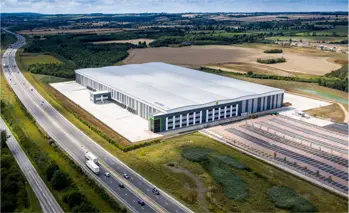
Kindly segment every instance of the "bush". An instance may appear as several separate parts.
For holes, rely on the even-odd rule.
[[[1,149],[2,148],[8,147],[7,146],[6,142],[7,140],[10,136],[8,135],[6,130],[1,130],[1,137],[0,141],[1,145]]]
[[[222,185],[224,188],[224,192],[226,196],[230,199],[233,199],[239,201],[243,201],[247,199],[248,195],[248,185],[238,176],[234,174],[232,170],[228,167],[224,168],[219,166],[213,162],[210,163],[203,167],[206,168],[206,169],[212,176],[217,183]]]
[[[61,190],[69,186],[71,183],[70,177],[66,174],[60,171],[61,170],[56,170],[53,174],[51,182],[52,183],[52,187],[57,190]]]
[[[74,207],[72,210],[73,213],[95,213],[99,212],[99,210],[92,206],[89,202],[86,201],[84,202],[79,205]]]
[[[55,171],[59,170],[59,167],[54,163],[50,165],[49,165],[45,171],[46,175],[46,179],[47,181],[51,181],[52,178]]]
[[[264,53],[283,53],[283,50],[281,49],[273,49],[269,50],[265,50]]]
[[[80,205],[85,199],[84,194],[83,196],[80,192],[76,191],[74,191],[67,194],[63,197],[63,201],[68,204],[68,205],[71,209],[76,206]]]
[[[187,147],[182,150],[182,156],[188,160],[190,161],[197,162],[203,162],[208,160],[208,153],[212,151],[211,150],[199,147]]]
[[[240,162],[234,158],[230,156],[222,155],[218,153],[211,153],[209,156],[215,160],[216,160],[221,163],[223,163],[232,167],[236,169],[243,170],[250,170],[248,166]]]
[[[277,58],[265,59],[258,58],[257,61],[258,63],[269,64],[281,63],[286,62],[286,59],[282,57],[281,58]]]
[[[213,178],[217,183],[223,186],[225,195],[230,199],[233,199],[239,201],[244,201],[248,196],[248,185],[238,176],[233,172],[232,168],[239,170],[249,170],[249,168],[234,158],[233,157],[220,154],[209,149],[198,147],[187,147],[182,150],[182,156],[188,160],[194,162],[200,163],[203,167]]]
[[[296,213],[306,212],[308,213],[317,211],[317,209],[311,202],[299,195],[298,195],[296,191],[287,187],[281,186],[275,186],[267,190],[267,194],[271,200],[275,203],[275,206],[280,208],[289,210],[292,212],[298,212]]]

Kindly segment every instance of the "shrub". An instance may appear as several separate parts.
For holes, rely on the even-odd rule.
[[[213,158],[219,162],[223,163],[232,167],[236,169],[243,170],[250,170],[248,166],[240,162],[234,158],[230,156],[222,155],[218,153],[213,153],[209,155],[212,159]]]
[[[225,195],[230,199],[233,199],[239,201],[244,201],[248,196],[248,185],[238,176],[233,172],[232,168],[240,170],[250,170],[247,166],[241,163],[233,157],[220,154],[209,149],[198,147],[187,147],[182,150],[182,156],[188,160],[194,162],[200,163],[203,167],[213,178],[217,183],[223,186]]]
[[[51,182],[54,189],[59,190],[63,189],[69,186],[71,183],[70,177],[66,174],[60,171],[61,170],[56,170],[53,174]]]
[[[203,162],[208,160],[208,153],[212,151],[211,150],[199,147],[187,147],[182,150],[182,156],[188,160],[194,162]]]
[[[68,205],[71,209],[76,206],[80,205],[85,199],[84,194],[83,196],[80,192],[76,191],[74,191],[67,194],[63,197],[63,201],[68,204]]]
[[[94,213],[99,212],[99,210],[92,206],[89,202],[85,201],[79,205],[74,207],[72,210],[73,213],[84,213],[82,212],[89,213]]]
[[[212,163],[207,166],[207,169],[217,183],[222,185],[224,188],[224,192],[226,196],[230,199],[233,199],[239,201],[244,201],[248,196],[248,185],[238,176],[233,173],[231,169],[222,167],[218,167],[218,165],[214,165],[214,163]]]
[[[281,49],[272,49],[268,50],[265,50],[264,53],[283,53],[283,50]]]
[[[1,149],[2,148],[8,147],[7,146],[6,142],[9,137],[10,137],[7,132],[6,130],[1,130],[1,137],[0,141],[1,145]]]
[[[286,62],[286,59],[282,57],[281,58],[277,58],[265,59],[258,58],[257,61],[258,63],[269,64],[281,63]]]
[[[50,167],[49,165],[45,171],[46,175],[46,179],[47,181],[51,181],[52,178],[55,171],[59,170],[59,167],[54,163],[50,165]]]
[[[291,211],[291,212],[295,212],[299,213],[304,212],[310,213],[308,212],[315,212],[318,210],[317,209],[311,202],[299,195],[298,195],[296,191],[287,187],[281,186],[275,186],[267,190],[267,194],[271,200],[275,203],[275,206],[283,209],[287,209]]]

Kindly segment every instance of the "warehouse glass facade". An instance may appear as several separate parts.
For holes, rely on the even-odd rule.
[[[216,103],[216,105],[209,107],[205,107],[186,111],[169,114],[159,115],[154,115],[150,122],[150,127],[153,132],[161,132],[173,130],[206,123],[215,122],[221,120],[240,116],[268,110],[279,108],[282,106],[284,96],[283,92],[278,94],[245,100],[231,103],[223,104]],[[157,126],[160,125],[160,128],[151,128],[155,126],[155,120]]]

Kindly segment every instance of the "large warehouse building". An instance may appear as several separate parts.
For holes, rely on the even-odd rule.
[[[76,81],[91,90],[91,101],[110,99],[120,106],[125,108],[143,118],[149,120],[149,126],[151,131],[156,132],[162,132],[200,125],[232,118],[249,114],[278,108],[282,106],[284,94],[283,90],[239,80],[220,76],[199,71],[169,64],[157,62],[127,65],[121,66],[114,66],[98,68],[89,68],[76,70]]]

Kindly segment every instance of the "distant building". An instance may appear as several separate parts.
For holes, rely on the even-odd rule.
[[[91,93],[91,100],[97,100],[98,96],[109,94],[105,92],[110,91],[110,99],[120,106],[141,117],[148,120],[150,129],[154,132],[161,132],[196,126],[213,122],[218,123],[227,119],[241,116],[245,116],[249,114],[277,108],[282,106],[284,95],[284,90],[208,73],[169,64],[157,62],[119,66],[113,66],[98,68],[89,68],[76,70],[76,81],[80,84],[96,92]]]

